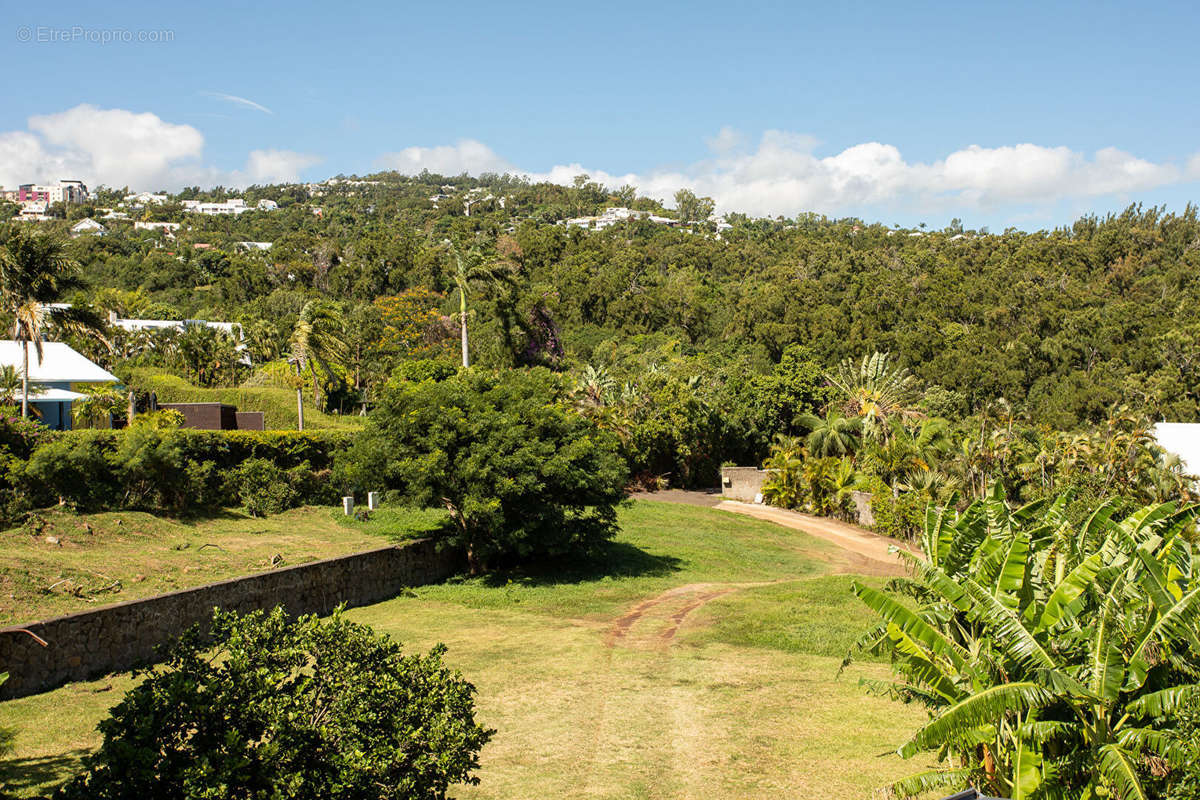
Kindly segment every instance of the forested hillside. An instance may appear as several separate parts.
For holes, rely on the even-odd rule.
[[[821,407],[820,375],[844,359],[882,350],[924,382],[924,410],[956,421],[997,410],[1033,425],[1071,432],[1104,421],[1119,404],[1153,419],[1200,420],[1200,221],[1193,206],[1180,213],[1137,207],[1107,218],[1088,217],[1053,232],[942,230],[902,230],[855,219],[750,219],[733,213],[717,221],[705,199],[683,194],[678,211],[667,212],[629,187],[611,191],[582,179],[569,188],[490,175],[477,179],[385,173],[367,179],[251,188],[240,196],[278,201],[280,209],[214,217],[183,212],[181,199],[222,199],[232,192],[186,190],[163,205],[134,210],[131,221],[106,220],[110,234],[72,239],[67,251],[81,263],[90,289],[74,300],[125,316],[242,321],[254,369],[227,358],[228,371],[204,374],[135,335],[114,332],[107,345],[79,343],[109,367],[164,366],[201,385],[289,385],[284,358],[297,320],[310,300],[332,305],[345,331],[345,350],[335,370],[319,374],[313,397],[335,412],[361,408],[400,361],[413,356],[458,359],[457,275],[484,264],[492,274],[488,280],[468,280],[472,360],[486,366],[542,364],[589,382],[596,397],[624,394],[627,406],[680,407],[678,425],[738,427],[738,442],[721,433],[686,435],[691,459],[704,449],[706,461],[762,458],[772,434],[787,430],[797,412]],[[619,205],[677,219],[675,225],[632,217],[599,231],[563,222]],[[132,219],[182,222],[174,238],[161,231],[133,230]],[[93,207],[70,207],[64,221],[38,224],[63,233],[71,220],[102,214]],[[93,205],[113,208],[126,193],[101,191]],[[809,371],[780,367],[786,351]],[[771,381],[790,383],[787,392],[763,392]],[[269,250],[248,250],[237,242],[271,242]]]

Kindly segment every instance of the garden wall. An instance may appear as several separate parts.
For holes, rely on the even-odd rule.
[[[721,470],[721,482],[722,496],[728,499],[751,503],[755,501],[756,496],[760,494],[766,477],[765,471],[754,467],[735,467],[723,466]]]
[[[67,682],[91,679],[151,662],[158,646],[173,639],[194,624],[209,622],[214,607],[243,612],[283,605],[291,614],[328,613],[338,605],[361,606],[393,598],[406,587],[441,581],[460,569],[460,555],[452,551],[439,551],[432,540],[421,541],[280,569],[10,628],[0,629],[0,671],[9,671],[9,679],[0,689],[0,699],[19,697],[52,689]],[[20,629],[25,628],[49,643],[44,648]]]

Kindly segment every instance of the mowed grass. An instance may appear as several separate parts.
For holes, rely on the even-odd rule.
[[[171,519],[140,512],[121,512],[81,515],[60,508],[39,512],[34,523],[0,532],[0,625],[23,623],[271,569],[385,546],[396,539],[429,532],[441,522],[442,513],[404,510],[390,511],[384,519],[363,523],[351,522],[337,509],[306,507],[263,519],[228,511],[206,518]]]
[[[769,523],[703,508],[639,501],[621,512],[622,533],[603,561],[568,571],[541,569],[420,587],[410,595],[348,613],[420,651],[445,642],[447,662],[476,684],[479,719],[498,732],[481,754],[480,785],[455,789],[460,798],[787,798],[866,797],[878,786],[924,767],[892,754],[925,716],[918,710],[865,694],[857,679],[887,677],[888,667],[879,663],[856,664],[839,677],[840,659],[871,619],[848,592],[848,577],[837,575],[838,552],[832,545]],[[15,757],[3,773],[18,793],[31,793],[71,774],[79,756],[98,742],[92,727],[130,682],[118,676],[108,681],[78,685],[0,705],[3,723],[16,728]],[[371,522],[337,526],[370,528]]]

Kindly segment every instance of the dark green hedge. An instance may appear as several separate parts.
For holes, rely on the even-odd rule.
[[[43,435],[24,459],[15,448],[7,449],[1,490],[4,495],[4,514],[9,520],[29,508],[64,502],[86,511],[121,509],[167,510],[174,512],[213,510],[221,507],[245,505],[249,508],[279,510],[279,504],[334,503],[341,493],[331,478],[335,454],[348,448],[354,435],[347,432],[220,432],[135,426],[125,430],[79,430]],[[271,481],[263,481],[264,470],[269,468]],[[257,498],[256,492],[270,493],[271,498]]]

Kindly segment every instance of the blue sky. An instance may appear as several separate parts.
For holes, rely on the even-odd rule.
[[[583,170],[609,183],[630,182],[663,199],[682,184],[715,197],[722,209],[791,215],[804,210],[939,227],[957,215],[970,226],[1038,228],[1066,223],[1082,212],[1117,210],[1132,200],[1182,209],[1200,187],[1200,106],[1195,101],[1194,37],[1200,10],[1179,2],[1141,8],[1113,3],[902,4],[688,3],[209,3],[185,8],[162,3],[36,5],[6,1],[3,27],[23,78],[7,80],[0,115],[0,183],[53,179],[66,169],[93,181],[149,189],[196,183],[238,184],[367,172],[381,168],[515,171],[562,181]]]

